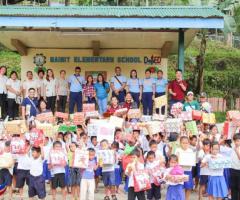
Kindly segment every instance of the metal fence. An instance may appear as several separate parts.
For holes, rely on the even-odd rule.
[[[224,35],[208,35],[208,38],[211,40],[223,42],[226,42],[226,39]],[[232,44],[234,48],[239,48],[240,50],[240,36],[233,36],[232,39]]]

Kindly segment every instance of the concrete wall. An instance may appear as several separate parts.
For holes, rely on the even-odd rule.
[[[35,64],[33,63],[33,59],[36,54],[43,54],[46,58],[46,64],[44,64],[44,67],[54,69],[55,77],[59,77],[59,71],[64,68],[67,72],[67,76],[73,74],[75,66],[80,66],[82,69],[82,75],[85,75],[85,71],[107,71],[107,81],[114,73],[114,68],[119,65],[122,69],[122,73],[129,78],[129,73],[131,69],[136,69],[140,78],[144,77],[144,70],[151,66],[158,67],[164,71],[164,75],[167,76],[167,58],[161,59],[161,54],[160,50],[156,49],[118,49],[100,50],[100,56],[101,58],[105,57],[109,58],[111,62],[94,62],[89,62],[85,60],[85,62],[77,62],[81,60],[82,61],[83,57],[92,57],[92,50],[88,49],[84,50],[84,49],[39,49],[29,48],[27,56],[22,56],[21,63],[21,77],[23,81],[26,76],[26,72],[29,70],[34,70]],[[134,57],[136,62],[137,63],[129,63],[125,60],[132,59],[128,57]],[[153,55],[156,59],[157,63],[151,63],[152,59],[151,58]],[[144,63],[144,58],[149,61],[148,63]],[[123,62],[119,62],[120,59]],[[75,61],[73,60],[75,56]],[[118,58],[120,57],[125,57],[123,58]],[[159,63],[160,59],[162,61]]]

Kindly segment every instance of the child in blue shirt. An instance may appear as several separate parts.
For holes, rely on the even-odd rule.
[[[88,149],[89,153],[89,159],[88,168],[84,169],[83,173],[82,174],[81,184],[80,189],[80,199],[94,199],[95,182],[94,175],[94,170],[96,170],[98,166],[95,157],[95,150],[92,148],[90,148]]]

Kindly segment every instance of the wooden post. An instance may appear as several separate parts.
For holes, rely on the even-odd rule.
[[[26,56],[27,54],[27,48],[20,40],[16,39],[11,39],[11,44],[14,46],[21,56]]]
[[[94,56],[99,56],[100,54],[100,41],[92,41],[93,57]]]

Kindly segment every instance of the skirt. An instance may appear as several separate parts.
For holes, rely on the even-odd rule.
[[[43,163],[43,174],[42,174],[44,179],[47,180],[51,180],[51,173],[49,169],[48,168],[47,160],[46,159]]]
[[[183,185],[179,184],[177,185],[170,185],[168,186],[166,196],[166,200],[185,200],[185,194]]]
[[[230,189],[230,181],[231,183],[230,176],[230,169],[229,168],[225,168],[224,171],[224,176],[226,184],[228,189]]]
[[[215,198],[223,198],[227,197],[228,193],[228,191],[227,186],[225,181],[224,176],[209,176],[208,182],[207,193]]]
[[[115,168],[115,185],[118,186],[122,183],[121,170],[120,168]]]
[[[186,182],[184,182],[184,189],[191,190],[193,189],[194,185],[192,175],[192,171],[184,171],[184,174],[189,176],[189,180]]]

